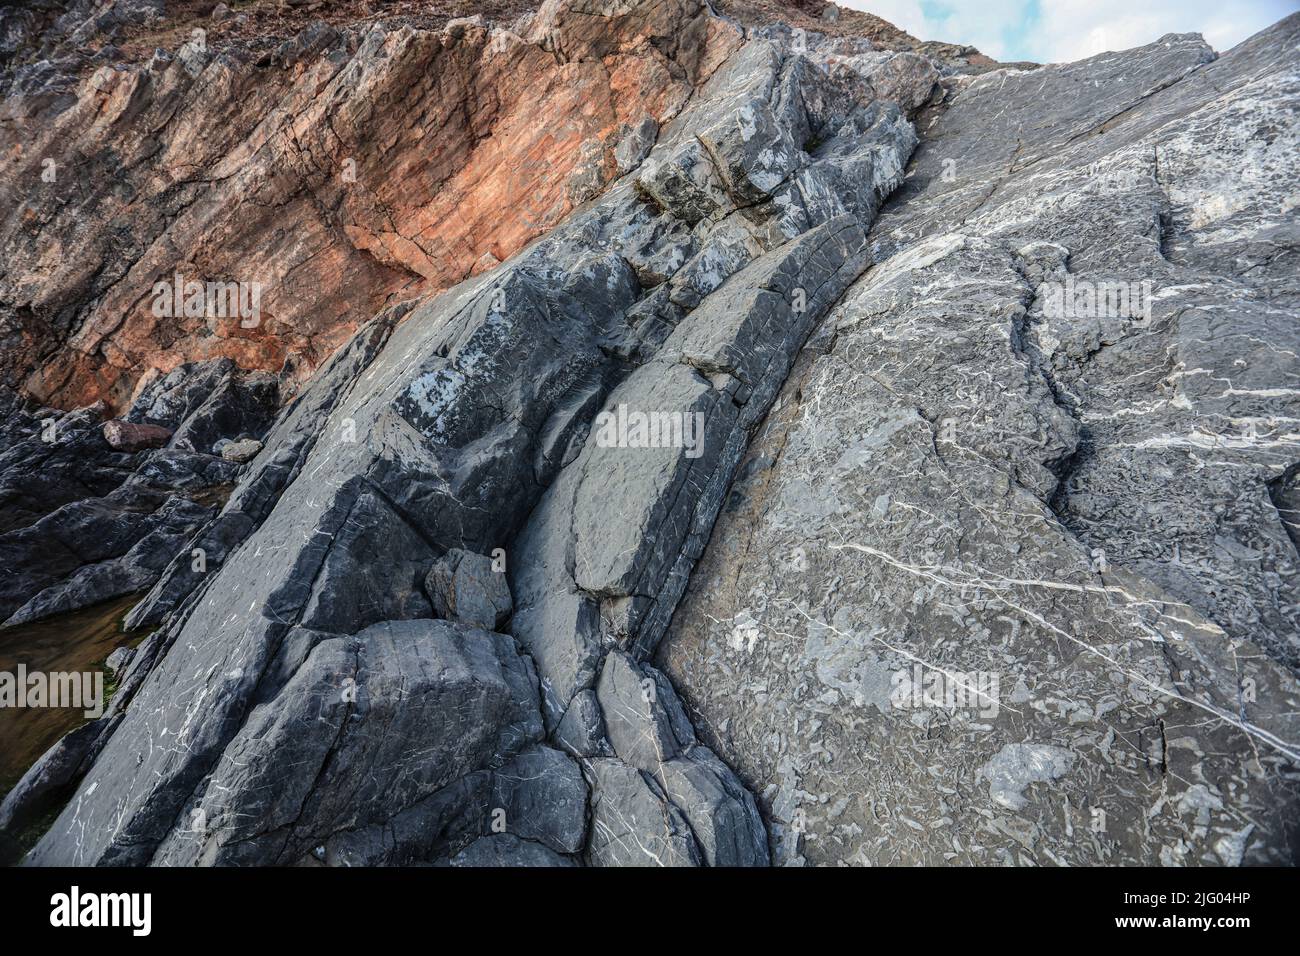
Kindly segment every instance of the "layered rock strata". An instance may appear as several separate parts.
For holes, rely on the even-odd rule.
[[[153,584],[127,623],[145,631],[108,711],[47,752],[0,805],[0,837],[56,814],[30,864],[299,865],[1227,864],[1291,862],[1296,839],[1297,587],[1294,179],[1297,17],[1220,56],[1190,35],[1073,64],[975,74],[974,51],[860,37],[722,17],[695,0],[552,0],[506,29],[472,18],[436,28],[316,25],[273,50],[200,44],[77,79],[29,63],[5,74],[10,208],[0,289],[12,429],[0,472],[13,568],[2,596],[17,621]],[[236,315],[185,309],[189,278],[234,282]],[[53,479],[38,487],[21,469],[36,454]],[[99,550],[40,549],[43,543],[85,537]]]
[[[834,72],[772,40],[755,39],[730,52],[666,122],[638,128],[624,177],[520,255],[441,294],[382,311],[318,372],[274,425],[221,515],[196,540],[214,558],[202,574],[177,558],[135,616],[163,623],[134,659],[93,761],[60,817],[29,857],[32,863],[383,863],[568,858],[595,864],[750,865],[768,862],[766,832],[752,797],[715,753],[697,740],[668,682],[645,662],[665,630],[751,433],[768,410],[807,335],[868,262],[863,236],[917,141],[905,115],[850,69]],[[606,53],[612,37],[641,35],[663,8],[632,5],[597,22],[565,6],[540,12],[548,46],[573,64]],[[482,630],[463,613],[481,604],[482,582],[459,571],[499,560],[514,600],[507,636]],[[616,426],[628,414],[654,420],[655,434]],[[730,29],[698,7],[702,38]],[[681,40],[679,69],[689,76],[697,55]],[[495,624],[511,604],[490,601]]]

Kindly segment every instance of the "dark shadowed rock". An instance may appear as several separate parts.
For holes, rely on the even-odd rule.
[[[559,867],[574,866],[573,861],[540,844],[522,840],[510,834],[502,834],[482,837],[450,859],[448,865],[455,867]]]
[[[65,414],[14,404],[6,444],[0,455],[0,501],[5,505],[0,529],[0,553],[22,571],[9,577],[0,591],[0,612],[9,624],[23,623],[150,588],[169,564],[177,559],[194,560],[188,542],[211,518],[242,472],[239,464],[193,449],[186,438],[201,435],[205,442],[224,431],[228,439],[249,427],[262,430],[279,386],[268,376],[244,376],[229,361],[184,366],[145,385],[127,417],[98,425],[103,409],[98,406]]]
[[[87,769],[102,746],[118,716],[105,716],[88,723],[67,734],[37,760],[6,795],[0,806],[0,866],[17,862],[22,850],[19,841],[25,830],[62,803]]]
[[[377,624],[353,638],[330,638],[319,642],[275,698],[256,710],[241,734],[232,740],[203,791],[183,815],[193,825],[179,829],[159,848],[156,863],[287,863],[298,859],[334,833],[392,817],[397,811],[516,751],[540,736],[534,674],[508,638],[432,620]],[[508,807],[527,806],[532,799],[545,806],[553,823],[540,831],[562,846],[581,839],[581,780],[550,789],[551,778],[528,782],[537,789],[525,789],[522,775],[500,791]],[[564,771],[541,755],[525,764],[543,774]]]
[[[543,843],[559,853],[576,854],[583,848],[587,829],[587,787],[577,764],[561,752],[548,747],[540,746],[523,753],[493,774],[492,827],[523,839]]]
[[[438,616],[474,627],[499,631],[511,615],[512,603],[509,588],[504,571],[494,569],[492,560],[486,556],[453,548],[437,561],[425,578],[425,589]]]

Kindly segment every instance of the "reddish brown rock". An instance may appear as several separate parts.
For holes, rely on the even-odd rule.
[[[340,3],[316,13],[295,6],[272,16],[261,4],[240,8],[249,25],[167,19],[163,34],[146,24],[126,27],[121,54],[8,91],[0,106],[0,379],[44,403],[66,409],[103,398],[121,412],[143,374],[225,356],[244,368],[286,372],[289,393],[383,304],[440,290],[505,260],[625,172],[614,152],[631,129],[660,129],[745,39],[738,22],[711,16],[702,0],[545,0],[535,12],[502,27],[531,3],[487,4],[484,17],[446,19],[467,7],[431,3],[426,16],[399,19]],[[747,26],[768,23],[776,13],[806,27],[866,36],[883,49],[925,46],[867,14],[847,11],[832,25],[816,19],[825,4],[811,3],[805,12],[759,0],[723,4]],[[287,27],[301,31],[282,42],[269,38]],[[232,296],[254,308],[225,309]],[[206,32],[179,47],[195,26]]]
[[[237,45],[217,51],[186,44],[169,60],[104,66],[82,80],[70,105],[58,112],[46,96],[10,95],[0,131],[0,308],[0,382],[20,387],[46,404],[68,407],[103,398],[120,412],[142,374],[190,361],[229,357],[245,369],[287,370],[299,382],[386,302],[444,288],[521,249],[617,174],[613,149],[627,128],[648,116],[662,125],[740,38],[736,28],[712,26],[698,0],[672,0],[632,17],[556,4],[541,9],[526,37],[468,20],[438,31],[378,24],[342,32],[318,23],[268,57]]]
[[[132,423],[121,419],[113,419],[103,424],[104,439],[116,450],[132,453],[147,449],[162,447],[168,442],[173,433],[171,429],[156,425]]]

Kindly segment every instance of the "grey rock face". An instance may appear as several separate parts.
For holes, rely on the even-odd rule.
[[[587,856],[588,865],[607,866],[654,866],[665,867],[696,866],[700,864],[700,853],[687,821],[681,810],[668,800],[652,778],[618,760],[598,759],[590,762],[594,792],[592,800],[592,833]]]
[[[916,137],[901,113],[772,41],[744,45],[662,130],[636,170],[525,253],[422,304],[391,310],[360,331],[281,415],[223,510],[190,544],[204,562],[175,558],[130,623],[165,622],[133,667],[122,719],[66,810],[31,856],[31,862],[415,862],[450,858],[486,835],[499,808],[509,835],[594,862],[648,861],[640,847],[655,846],[653,863],[764,864],[767,844],[752,796],[719,759],[699,744],[667,680],[642,664],[666,628],[743,452],[810,331],[867,262],[863,231],[898,178]],[[491,637],[495,666],[510,672],[513,641],[536,663],[539,692],[515,691],[532,716],[460,700],[424,662],[457,634],[488,634],[426,619],[432,614],[512,631]],[[433,709],[465,709],[465,724],[431,747],[393,697],[402,686],[425,688]],[[155,419],[194,403],[165,381],[148,393]],[[657,438],[617,425],[625,410],[654,415]],[[483,566],[496,547],[507,554],[515,616],[501,575]],[[651,727],[672,745],[654,760],[634,734]],[[655,690],[642,708],[626,679],[646,675]],[[356,681],[357,704],[340,699],[340,682]],[[560,748],[523,749],[545,734]]]
[[[1296,246],[1281,155],[1296,148],[1294,122],[1256,138],[1260,116],[1284,117],[1297,105],[1295,16],[1217,59],[1199,38],[1182,36],[1073,64],[944,80],[945,106],[918,120],[925,135],[907,179],[869,234],[874,264],[843,298],[810,344],[750,451],[658,659],[683,695],[700,734],[760,795],[779,863],[1235,864],[1291,862],[1297,816],[1297,551],[1286,526],[1298,443],[1285,423],[1295,420]]]
[[[621,173],[627,173],[636,169],[653,148],[658,132],[658,125],[653,117],[647,116],[634,126],[629,127],[616,146],[614,153],[616,162]]]
[[[493,775],[493,829],[505,830],[515,837],[543,844],[560,853],[573,854],[582,850],[586,833],[587,787],[578,765],[559,751],[546,747],[537,747],[520,755]]]
[[[540,737],[534,675],[509,638],[433,620],[378,623],[350,638],[327,638],[318,642],[275,697],[254,710],[184,814],[191,826],[174,830],[156,852],[155,863],[292,863],[334,833],[377,822]],[[544,835],[559,843],[572,842],[574,826],[565,816],[565,801],[542,801],[556,821]],[[530,790],[516,785],[504,794],[511,807],[544,790],[535,783]],[[538,758],[520,768],[546,771],[546,759]],[[581,814],[581,780],[574,800]],[[572,786],[563,794],[573,799]]]
[[[504,571],[495,570],[490,557],[453,549],[435,563],[425,579],[425,589],[438,616],[488,630],[500,630],[511,615],[512,602]]]
[[[695,742],[693,733],[667,681],[651,668],[637,665],[620,651],[607,655],[597,689],[597,699],[605,719],[605,727],[615,752],[624,762],[650,773],[656,773],[661,765]]]
[[[135,566],[119,559],[148,533],[171,536],[133,581],[158,580],[129,623],[160,625],[133,656],[108,715],[37,764],[0,822],[70,796],[31,864],[765,865],[769,862],[1282,862],[1294,830],[1296,502],[1289,315],[1295,295],[1281,159],[1295,130],[1256,143],[1241,99],[1283,116],[1294,98],[1295,19],[1221,59],[1187,36],[1075,65],[943,79],[926,58],[818,41],[803,55],[778,31],[742,44],[663,124],[630,123],[613,159],[624,176],[598,196],[597,154],[567,187],[587,204],[532,247],[440,294],[375,315],[268,425],[271,384],[206,366],[146,383],[129,421],[176,429],[172,444],[141,461],[113,458],[84,412],[69,433],[104,460],[93,503],[65,480],[52,483],[60,523],[97,533],[103,559],[29,571],[14,608],[64,579],[101,593]],[[1056,285],[1137,277],[1158,287],[1141,322],[1053,305]],[[596,55],[612,38],[556,0],[539,13],[535,42],[558,56]],[[221,509],[173,514],[145,474],[191,489],[222,476],[239,481]],[[14,522],[0,546],[52,511],[13,473]],[[247,469],[202,451],[261,441]],[[35,409],[0,439],[32,449]],[[626,3],[603,13],[613,32],[646,10]],[[115,494],[143,503],[134,519],[97,504]],[[1227,196],[1202,165],[1243,173]],[[326,27],[281,51],[306,56]],[[905,178],[916,139],[911,111],[928,138]]]
[[[925,57],[910,52],[897,52],[890,55],[882,55],[878,61],[869,63],[855,60],[849,66],[865,76],[878,98],[898,104],[900,108],[909,113],[919,108],[929,100],[939,75],[933,64]]]
[[[732,771],[707,747],[693,747],[685,755],[668,761],[661,766],[659,778],[673,805],[681,808],[695,837],[703,860],[709,866],[745,867],[766,866],[769,861],[767,833],[754,800]]]
[[[521,840],[509,834],[500,834],[481,838],[451,858],[448,865],[455,867],[562,867],[575,865],[572,861],[540,844]]]
[[[613,756],[614,752],[605,734],[603,709],[597,698],[595,691],[589,689],[578,693],[570,704],[553,735],[556,743],[576,757]]]
[[[379,823],[341,831],[323,840],[301,863],[333,865],[403,865],[444,862],[479,843],[471,858],[486,847],[499,846],[501,854],[518,852],[519,862],[499,865],[530,865],[528,859],[539,858],[550,861],[545,865],[573,865],[577,851],[585,845],[587,833],[587,785],[577,764],[552,748],[535,745],[499,767],[473,771]]]
[[[105,661],[105,668],[115,676],[120,676],[129,664],[134,653],[134,649],[127,645],[122,645],[109,654]]]

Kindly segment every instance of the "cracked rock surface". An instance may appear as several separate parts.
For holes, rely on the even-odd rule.
[[[779,864],[1202,864],[1291,863],[1296,845],[1300,572],[1292,512],[1299,437],[1297,242],[1293,200],[1300,17],[1291,17],[1218,58],[1197,36],[1168,36],[1148,46],[1072,64],[943,79],[944,102],[918,119],[922,142],[899,189],[868,235],[873,263],[820,326],[751,447],[657,659],[683,696],[700,738],[730,763],[760,800]],[[1151,286],[1143,308],[1114,315],[1060,307],[1061,289],[1145,281]],[[946,684],[958,694],[927,701],[925,689]]]
[[[775,39],[742,40],[737,29],[689,2],[674,11],[690,25],[666,50],[676,74],[698,83],[622,160],[635,166],[529,249],[439,295],[383,309],[311,379],[274,422],[229,500],[193,541],[208,555],[206,571],[177,556],[131,619],[161,625],[136,655],[74,795],[27,860],[32,863],[471,863],[492,860],[653,865],[757,865],[769,861],[767,835],[753,796],[714,752],[698,741],[668,681],[645,662],[664,633],[752,433],[771,405],[807,336],[868,262],[865,234],[917,142],[907,116],[853,71],[829,71]],[[630,4],[591,16],[559,3],[542,8],[534,29],[544,47],[583,63],[621,35],[628,44],[668,28],[664,4]],[[628,412],[653,415],[663,441],[609,424]]]
[[[474,16],[434,28],[315,24],[266,54],[241,44],[185,48],[69,81],[55,64],[7,72],[7,135],[75,144],[98,186],[73,202],[48,189],[0,226],[0,312],[8,424],[0,438],[1,551],[12,556],[0,608],[13,623],[147,588],[125,624],[148,633],[126,663],[109,709],[50,750],[0,805],[0,840],[41,816],[55,819],[25,858],[30,865],[760,866],[775,864],[1222,864],[1291,862],[1298,835],[1300,524],[1294,181],[1300,16],[1219,57],[1192,35],[1069,65],[987,71],[973,49],[745,24],[698,0],[549,0],[507,28]],[[182,315],[161,335],[145,295],[162,269],[226,276],[252,255],[266,268],[265,321],[251,328]],[[1081,318],[1074,290],[1137,282],[1137,314]],[[34,191],[43,149],[3,161]],[[126,151],[110,148],[130,122],[156,131]],[[176,115],[198,110],[203,127],[166,135]],[[22,469],[38,453],[52,480],[33,483]],[[122,228],[75,230],[88,213]]]

